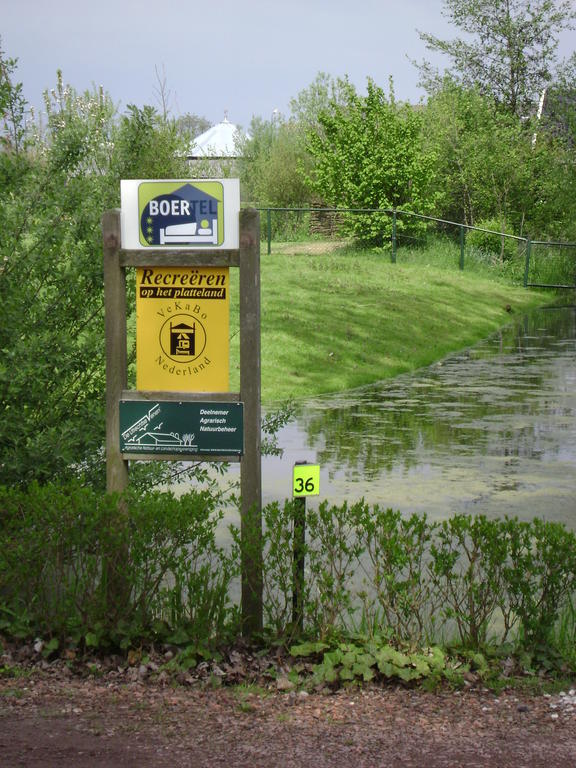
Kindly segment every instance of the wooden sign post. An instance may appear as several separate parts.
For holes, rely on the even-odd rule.
[[[128,462],[139,460],[174,460],[241,461],[242,616],[244,634],[250,635],[262,630],[262,551],[261,416],[260,307],[260,230],[259,213],[253,209],[244,209],[238,214],[239,247],[212,249],[185,246],[166,248],[144,247],[123,248],[120,210],[107,211],[103,216],[106,353],[106,446],[107,490],[111,493],[124,491],[129,483]],[[144,268],[148,284],[153,284],[152,270],[159,270],[158,285],[168,282],[161,270],[167,267],[186,269],[235,267],[239,269],[240,311],[240,393],[224,392],[190,391],[184,376],[181,390],[127,390],[126,268]],[[166,436],[153,432],[153,418],[162,408],[175,423],[174,409],[180,407],[186,416],[205,417],[203,430],[215,432],[211,441],[204,434],[201,441],[190,429],[184,435],[172,431]],[[164,194],[157,205],[159,216],[166,207],[165,220],[157,226],[159,234],[150,226],[151,235],[162,239],[182,237],[183,224],[172,224],[171,214],[190,211],[194,201],[167,205]],[[210,235],[211,222],[207,219],[188,236],[192,244]],[[181,323],[175,330],[182,336],[180,343],[189,344],[194,325]],[[225,237],[214,225],[214,240]],[[243,415],[243,424],[237,424],[238,407]],[[208,446],[209,453],[201,453],[202,445]],[[217,432],[223,433],[222,442],[218,442]],[[205,217],[212,215],[207,203]],[[180,276],[178,285],[182,285],[187,281]],[[147,213],[154,207],[148,202]],[[217,452],[221,443],[222,455]],[[243,446],[238,445],[243,436]]]

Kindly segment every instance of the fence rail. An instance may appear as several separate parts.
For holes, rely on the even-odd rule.
[[[364,247],[375,248],[389,255],[392,264],[399,260],[417,260],[419,251],[433,242],[437,245],[441,242],[450,249],[460,270],[473,267],[497,268],[527,287],[566,289],[576,289],[576,242],[533,240],[529,238],[399,209],[350,208],[311,206],[287,207],[258,207],[261,213],[261,239],[267,244],[265,253],[304,253],[316,255],[341,249]]]

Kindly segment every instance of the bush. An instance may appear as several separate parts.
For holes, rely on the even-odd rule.
[[[469,248],[484,256],[489,256],[502,262],[514,259],[518,252],[518,241],[511,237],[512,233],[503,229],[500,222],[496,218],[479,222],[476,228],[468,231],[466,240]]]
[[[428,522],[426,516],[413,515],[406,519],[397,511],[364,505],[356,521],[357,535],[363,546],[363,555],[360,565],[363,576],[363,590],[360,594],[363,606],[363,624],[371,636],[377,635],[385,626],[387,634],[417,647],[424,639],[432,634],[433,617],[437,608],[431,588],[432,582],[425,578],[426,561],[435,524]]]
[[[337,633],[358,632],[415,648],[446,639],[472,651],[482,651],[488,644],[503,644],[512,639],[530,652],[544,643],[553,643],[559,620],[570,605],[576,586],[576,535],[559,524],[542,521],[523,522],[513,518],[489,519],[484,516],[457,515],[441,522],[429,521],[424,514],[404,518],[399,512],[365,504],[331,506],[324,501],[317,510],[308,510],[303,624],[306,635],[321,639]],[[293,503],[287,502],[282,509],[277,503],[265,508],[264,555],[265,613],[275,632],[292,631],[291,616]]]
[[[553,634],[556,623],[564,608],[569,607],[576,585],[576,536],[561,524],[536,519],[530,523],[524,523],[513,520],[505,520],[501,526],[507,542],[507,560],[504,576],[504,586],[508,607],[521,623],[524,645],[530,648],[553,641]]]
[[[438,522],[419,514],[404,518],[399,512],[364,503],[331,505],[326,502],[306,512],[305,581],[299,601],[293,602],[295,501],[267,505],[263,511],[263,581],[265,625],[276,638],[291,641],[297,633],[328,642],[340,636],[358,636],[414,650],[443,639],[473,653],[482,652],[491,644],[512,641],[536,660],[544,648],[555,648],[572,661],[576,622],[568,621],[576,588],[576,535],[557,523],[460,515]],[[216,542],[216,528],[221,517],[208,493],[190,492],[177,499],[169,492],[128,493],[108,496],[73,483],[65,485],[31,485],[27,491],[0,488],[0,630],[13,636],[50,638],[54,649],[63,641],[93,647],[122,647],[153,640],[206,647],[238,631],[238,608],[231,601],[231,583],[239,576],[241,552],[260,558],[253,542],[242,542],[234,529],[233,546],[226,552]]]
[[[234,613],[229,601],[229,584],[234,574],[234,565],[216,544],[215,531],[219,519],[207,494],[191,492],[177,499],[167,492],[128,493],[123,496],[106,495],[73,483],[62,486],[32,484],[27,491],[0,488],[0,615],[3,619],[0,629],[31,636],[49,636],[100,645],[128,645],[132,636],[151,636],[161,628],[167,638],[177,627],[190,640],[206,640],[223,634]]]

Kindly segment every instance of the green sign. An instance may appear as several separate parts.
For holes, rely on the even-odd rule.
[[[302,497],[312,495],[319,495],[320,477],[320,465],[296,464],[293,470],[293,497]]]
[[[193,456],[199,454],[239,455],[243,453],[243,403],[155,401],[120,401],[120,449],[121,453]]]

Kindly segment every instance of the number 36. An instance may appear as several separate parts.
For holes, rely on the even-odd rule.
[[[313,478],[306,478],[298,477],[295,481],[294,488],[296,493],[301,493],[304,491],[311,493],[315,490],[315,484]]]

